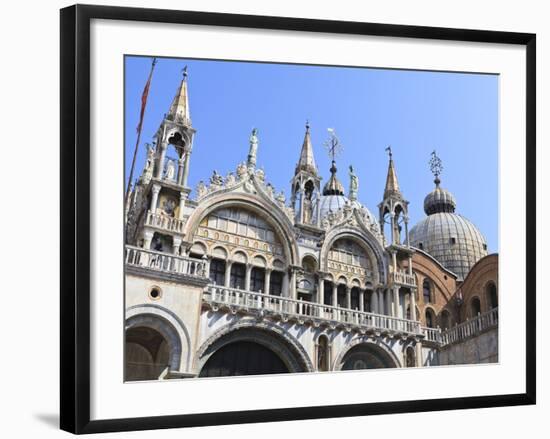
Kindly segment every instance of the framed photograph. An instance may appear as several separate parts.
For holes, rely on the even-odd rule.
[[[535,34],[196,12],[77,5],[61,10],[61,428],[74,433],[87,433],[535,404]]]

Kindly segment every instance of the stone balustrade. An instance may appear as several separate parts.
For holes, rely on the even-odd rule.
[[[442,333],[442,344],[445,345],[460,342],[466,339],[477,335],[484,331],[498,326],[498,308],[494,308],[489,311],[479,315],[474,318],[461,323],[447,330]]]
[[[207,261],[183,256],[178,256],[127,245],[125,249],[125,262],[127,266],[140,267],[166,273],[183,275],[206,279],[208,278]]]
[[[416,281],[416,277],[413,275],[411,275],[404,271],[396,271],[392,273],[394,283],[403,285],[405,286],[416,287],[417,283]]]
[[[219,286],[209,285],[203,296],[203,300],[211,306],[215,307],[226,306],[233,307],[240,311],[262,311],[273,314],[290,317],[295,317],[301,320],[325,321],[330,324],[342,324],[364,329],[372,329],[378,331],[387,331],[417,335],[421,330],[419,322],[383,315],[342,308],[283,297]]]
[[[422,327],[422,332],[425,336],[425,340],[431,342],[439,344],[444,346],[449,344],[458,343],[468,338],[476,336],[487,330],[498,326],[498,308],[495,308],[485,313],[480,314],[476,317],[461,323],[453,327],[443,331],[439,328],[434,328]]]
[[[179,233],[183,232],[185,221],[160,213],[159,214],[148,210],[145,225],[173,232],[177,232]]]

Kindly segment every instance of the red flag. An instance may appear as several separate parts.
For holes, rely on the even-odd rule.
[[[154,58],[152,64],[151,70],[146,84],[143,91],[141,101],[142,105],[141,106],[140,117],[139,122],[137,126],[137,130],[138,134],[141,131],[147,100],[151,81],[154,68],[154,67],[156,63],[156,58]]]

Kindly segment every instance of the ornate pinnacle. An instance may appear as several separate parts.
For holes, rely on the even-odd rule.
[[[435,178],[434,183],[438,186],[440,183],[439,175],[440,176],[443,170],[443,167],[441,159],[437,156],[435,149],[431,154],[431,159],[430,157],[429,163],[430,169],[433,174]]]
[[[329,136],[330,136],[328,140],[326,140],[324,144],[330,157],[331,157],[333,162],[335,161],[335,157],[342,152],[343,148],[339,140],[336,135],[334,128],[328,128]]]

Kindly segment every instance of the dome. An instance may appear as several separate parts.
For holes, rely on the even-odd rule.
[[[456,208],[456,201],[452,193],[447,190],[442,188],[437,184],[435,189],[426,196],[424,202],[424,210],[427,215],[440,212],[449,212],[453,213]]]
[[[465,278],[475,263],[487,254],[487,247],[486,240],[476,226],[462,216],[453,212],[443,212],[431,213],[411,229],[409,235],[411,245],[428,253],[448,269],[457,275],[461,281]],[[435,191],[427,196],[427,200]]]

